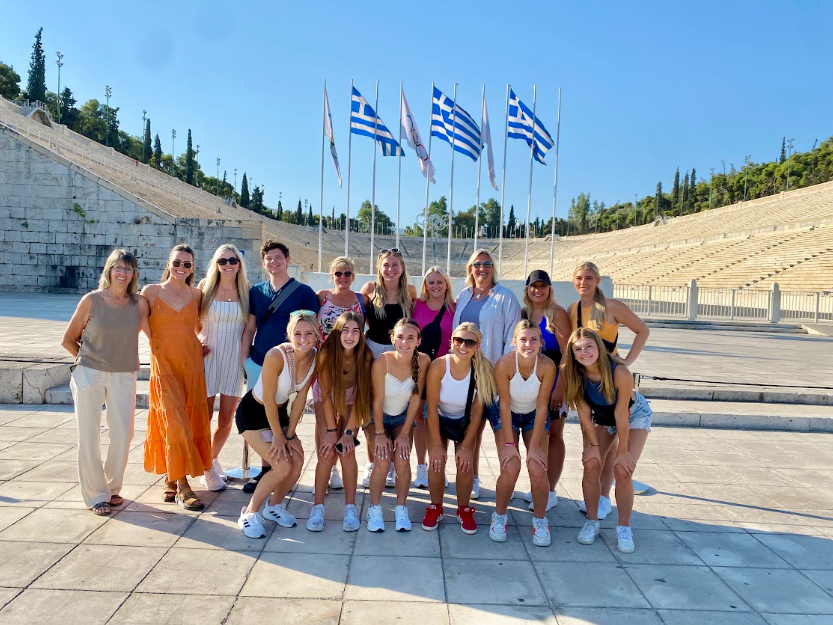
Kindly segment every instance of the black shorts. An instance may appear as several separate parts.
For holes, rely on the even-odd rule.
[[[248,391],[241,400],[236,411],[235,420],[240,435],[245,431],[270,429],[270,427],[264,405],[257,401],[253,396],[252,391]],[[286,429],[289,425],[289,418],[287,410],[287,404],[278,405],[278,413],[281,427]]]
[[[439,424],[441,436],[445,439],[460,443],[464,440],[470,420],[463,417],[458,419],[454,419],[439,415]]]

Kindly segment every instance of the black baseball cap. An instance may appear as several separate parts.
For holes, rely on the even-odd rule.
[[[536,282],[542,282],[547,286],[551,286],[551,280],[547,272],[543,270],[533,270],[529,275],[526,281],[527,286]]]

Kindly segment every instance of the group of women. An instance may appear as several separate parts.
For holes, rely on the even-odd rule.
[[[524,496],[533,511],[533,543],[541,547],[551,544],[546,512],[558,503],[555,489],[565,463],[564,422],[568,406],[577,409],[583,432],[583,510],[588,518],[577,540],[590,545],[599,533],[599,521],[611,513],[610,491],[615,478],[619,549],[627,553],[635,549],[629,523],[633,499],[633,474],[650,429],[651,412],[628,369],[646,343],[649,329],[624,303],[603,296],[597,266],[588,262],[575,269],[573,281],[580,300],[566,309],[556,303],[549,274],[537,269],[528,276],[522,303],[500,282],[490,252],[481,248],[467,262],[465,286],[454,301],[450,277],[439,267],[429,267],[418,292],[409,284],[405,261],[397,248],[380,250],[376,278],[354,293],[355,266],[348,257],[335,258],[329,269],[334,287],[318,292],[318,310],[296,310],[289,315],[285,340],[267,351],[260,376],[238,403],[251,336],[245,335],[249,289],[242,255],[231,244],[219,247],[202,282],[193,288],[194,254],[185,244],[172,249],[162,280],[137,294],[138,270],[135,256],[117,249],[106,263],[98,290],[82,298],[62,343],[78,359],[72,382],[79,428],[79,471],[85,503],[100,515],[117,505],[133,425],[127,392],[134,393],[138,331],[145,330],[151,345],[151,397],[145,448],[145,470],[166,475],[164,498],[192,511],[204,507],[187,480],[200,475],[211,491],[226,487],[217,457],[234,421],[246,442],[272,467],[257,483],[249,504],[242,509],[238,524],[247,537],[265,537],[264,518],[289,528],[297,523],[282,502],[301,476],[305,452],[296,432],[310,394],[314,406],[316,467],[313,504],[306,527],[311,531],[323,531],[327,486],[344,489],[343,530],[356,531],[362,526],[355,496],[359,479],[356,448],[364,442],[368,459],[363,484],[370,490],[365,525],[372,533],[386,529],[380,498],[386,486],[396,488],[395,530],[411,530],[407,501],[411,483],[411,452],[417,453],[416,488],[427,488],[431,499],[421,523],[424,530],[435,530],[442,519],[448,461],[455,463],[457,518],[464,533],[476,533],[475,510],[469,503],[480,496],[480,449],[485,423],[491,424],[501,467],[489,535],[496,542],[506,541],[507,510],[522,468],[519,444],[523,440],[531,490]],[[98,441],[102,402],[107,403],[110,445],[102,468]],[[618,357],[617,342],[620,324],[636,333],[627,358]],[[220,394],[218,425],[212,437],[210,423],[215,395]]]

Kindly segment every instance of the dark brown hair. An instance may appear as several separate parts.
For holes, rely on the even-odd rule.
[[[281,250],[285,257],[288,259],[290,258],[289,250],[286,245],[278,241],[270,239],[267,239],[262,245],[260,249],[260,255],[263,260],[268,252],[272,250],[277,249]]]

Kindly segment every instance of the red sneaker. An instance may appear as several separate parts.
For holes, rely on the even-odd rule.
[[[474,518],[475,508],[468,506],[463,507],[458,507],[457,514],[458,521],[461,523],[461,530],[467,534],[475,534],[477,530],[477,526]]]
[[[439,521],[443,515],[443,508],[434,504],[430,504],[427,509],[422,523],[422,528],[427,531],[433,531],[437,529]]]

